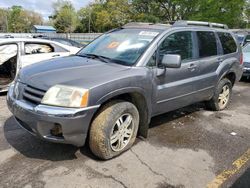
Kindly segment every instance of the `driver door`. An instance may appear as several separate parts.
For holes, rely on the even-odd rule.
[[[194,40],[193,38],[194,36],[192,31],[182,31],[180,32],[176,32],[169,35],[161,42],[158,48],[157,72],[161,71],[165,72],[160,75],[155,75],[154,82],[156,89],[155,97],[156,99],[154,113],[156,115],[160,114],[180,108],[186,106],[195,102],[195,98],[192,97],[195,92],[195,84],[197,84],[196,78],[198,75],[198,61],[194,59],[196,55],[195,52]],[[167,68],[164,70],[159,70],[165,68],[161,66],[161,60],[165,54],[177,54],[181,56],[182,60],[180,68]]]

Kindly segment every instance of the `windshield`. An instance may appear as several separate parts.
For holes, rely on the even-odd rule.
[[[83,49],[77,54],[82,56],[91,55],[100,56],[103,58],[107,58],[113,62],[122,64],[128,66],[135,64],[140,57],[145,51],[150,44],[159,33],[158,31],[152,30],[130,29],[120,29],[103,35],[91,43]]]
[[[241,50],[246,53],[250,52],[250,44],[248,44],[250,43],[246,44],[244,48]]]

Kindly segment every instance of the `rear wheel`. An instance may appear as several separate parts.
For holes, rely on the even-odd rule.
[[[216,111],[220,111],[225,109],[229,104],[231,99],[232,93],[232,84],[230,80],[226,78],[223,78],[219,83],[216,89],[215,93],[213,97],[210,101],[206,102],[207,107],[212,110]]]
[[[91,151],[97,156],[102,159],[109,159],[114,157],[122,153],[130,148],[133,144],[136,138],[137,133],[139,124],[139,114],[137,109],[132,103],[123,101],[114,101],[104,106],[100,113],[96,117],[91,125],[89,141]]]

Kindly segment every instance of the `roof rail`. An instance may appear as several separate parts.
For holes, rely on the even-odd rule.
[[[173,25],[175,27],[180,27],[195,26],[202,26],[206,27],[217,28],[228,29],[228,26],[224,24],[217,23],[207,22],[198,21],[194,21],[178,20],[180,21],[176,21]]]
[[[152,28],[165,29],[171,27],[171,25],[169,24],[152,23],[137,22],[130,22],[132,23],[128,23],[121,27],[126,28]]]

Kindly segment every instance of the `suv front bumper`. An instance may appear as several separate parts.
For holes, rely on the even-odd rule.
[[[45,140],[52,142],[59,143],[71,144],[80,147],[84,145],[88,132],[92,117],[99,107],[100,106],[96,106],[85,108],[81,108],[77,109],[69,108],[56,107],[45,105],[34,105],[23,100],[18,100],[13,97],[13,87],[10,87],[7,96],[7,103],[10,110],[13,114],[19,125],[27,131],[33,135]],[[55,126],[60,126],[62,134],[60,136],[56,136],[52,133]]]

